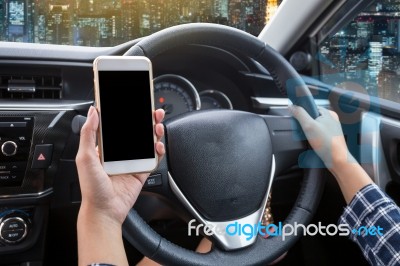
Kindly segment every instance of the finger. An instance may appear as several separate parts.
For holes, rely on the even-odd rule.
[[[160,140],[164,135],[164,128],[163,124],[157,124],[155,128],[157,139],[157,141],[161,141]]]
[[[295,117],[298,121],[303,129],[305,130],[311,127],[314,122],[314,120],[302,107],[293,105],[293,106],[290,107],[290,111],[292,112],[293,117]]]
[[[161,142],[157,142],[156,145],[156,150],[159,157],[159,160],[160,162],[165,153],[165,147],[163,143]]]
[[[98,114],[95,108],[91,107],[88,112],[87,119],[81,130],[80,139],[79,149],[77,155],[77,165],[85,165],[91,163],[100,164],[98,153],[96,149],[96,134],[99,122]]]
[[[335,120],[339,121],[339,118],[336,112],[329,110],[323,107],[319,107],[318,109],[322,117],[323,116],[329,116],[334,118]]]
[[[162,122],[165,116],[165,113],[163,109],[157,109],[154,114],[155,118],[155,123],[157,124]]]
[[[317,107],[319,112],[321,115],[329,113],[329,110],[324,107],[319,106]]]
[[[96,133],[98,128],[99,122],[99,120],[97,112],[95,108],[91,106],[88,112],[87,118],[81,130],[80,141],[80,146],[79,144],[80,149],[86,150],[87,149],[91,150],[95,150],[96,146]]]
[[[318,110],[321,115],[330,115],[330,112],[333,112],[323,107],[318,107]]]

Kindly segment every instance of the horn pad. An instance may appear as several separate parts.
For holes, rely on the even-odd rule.
[[[255,114],[229,110],[211,110],[187,113],[165,122],[169,170],[172,177],[189,202],[207,221],[228,221],[247,216],[259,209],[268,187],[272,158],[272,146],[268,128],[263,118]]]

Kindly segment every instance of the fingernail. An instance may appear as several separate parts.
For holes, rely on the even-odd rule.
[[[97,109],[95,107],[91,107],[90,117],[91,115],[92,117],[97,113]]]
[[[87,116],[88,117],[93,113],[94,107],[92,106],[90,106]]]

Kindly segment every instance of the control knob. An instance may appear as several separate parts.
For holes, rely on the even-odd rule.
[[[18,146],[17,145],[14,141],[7,141],[3,143],[1,147],[1,152],[6,156],[12,156],[16,154]]]

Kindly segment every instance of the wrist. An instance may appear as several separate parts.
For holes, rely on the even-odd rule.
[[[338,184],[341,189],[342,193],[347,204],[349,204],[358,191],[359,191],[364,187],[368,185],[373,183],[373,181],[357,161],[350,154],[342,160],[338,160],[333,164],[332,168],[328,168],[334,176]]]
[[[78,215],[77,227],[78,237],[78,245],[79,265],[84,266],[92,264],[90,263],[100,262],[115,265],[128,265],[128,264],[124,249],[122,233],[122,225],[101,212],[97,211],[82,205]]]
[[[347,173],[352,170],[350,169],[355,167],[359,167],[359,165],[355,158],[349,153],[351,152],[347,152],[345,156],[339,156],[333,157],[331,168],[330,166],[329,169],[333,175],[337,178],[338,178],[345,172]]]
[[[118,219],[114,219],[111,215],[104,210],[100,210],[90,205],[86,204],[82,202],[78,215],[78,226],[89,226],[99,228],[104,228],[102,227],[108,228],[111,230],[121,230],[122,224]]]

